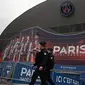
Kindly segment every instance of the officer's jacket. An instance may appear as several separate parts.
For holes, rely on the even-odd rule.
[[[34,66],[41,66],[45,67],[45,66],[47,62],[48,57],[48,53],[46,49],[42,49],[41,51],[36,54],[35,62]]]

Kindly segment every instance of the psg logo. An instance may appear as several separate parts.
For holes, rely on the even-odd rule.
[[[74,7],[72,3],[68,1],[66,1],[61,4],[61,8],[60,11],[61,9],[61,14],[64,16],[69,16],[73,13],[74,9]]]

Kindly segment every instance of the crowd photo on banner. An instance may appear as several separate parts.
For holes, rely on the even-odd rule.
[[[85,34],[84,33],[77,35],[66,36],[62,35],[54,34],[44,30],[38,27],[31,27],[33,28],[29,28],[25,30],[23,30],[17,35],[13,36],[7,44],[3,51],[3,61],[17,61],[21,62],[26,61],[34,62],[35,60],[36,51],[40,49],[40,45],[39,42],[42,41],[46,41],[47,44],[46,45],[47,48],[51,48],[53,49],[54,59],[56,64],[78,64],[77,61],[77,60],[84,59],[85,54],[85,50],[84,47],[85,49],[84,40],[85,40],[84,37]],[[81,60],[80,63],[82,62]]]

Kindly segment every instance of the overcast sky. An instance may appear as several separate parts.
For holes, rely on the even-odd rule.
[[[34,6],[43,2],[43,1],[47,1],[45,0],[0,0],[0,36],[1,34],[6,27],[16,18],[23,13]]]

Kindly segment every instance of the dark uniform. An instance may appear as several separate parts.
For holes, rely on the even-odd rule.
[[[48,58],[48,53],[47,53],[47,50],[45,48],[41,49],[41,51],[36,54],[35,63],[34,66],[37,66],[37,68],[35,69],[35,72],[33,73],[32,79],[29,85],[34,85],[35,84],[37,78],[38,78],[39,75],[41,80],[41,85],[47,85],[47,82],[46,81],[47,81],[47,75],[45,73],[44,69],[45,69],[46,63]],[[40,43],[42,46],[45,47],[45,45],[44,45],[45,43],[44,42]],[[40,67],[43,67],[43,70],[39,70]],[[46,76],[45,75],[46,75]]]

